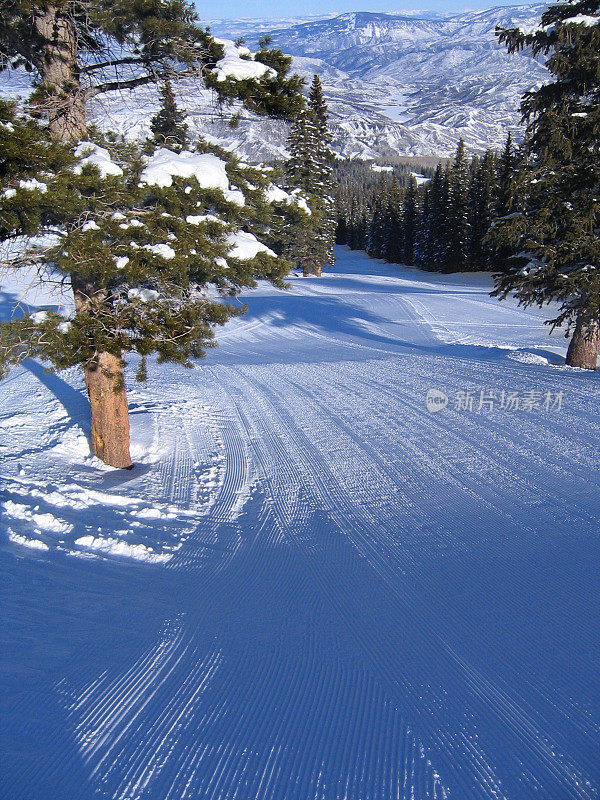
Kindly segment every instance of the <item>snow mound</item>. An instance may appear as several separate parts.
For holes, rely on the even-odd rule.
[[[20,188],[25,189],[31,191],[37,190],[44,194],[47,192],[47,184],[39,181],[34,178],[27,180],[20,180],[19,184]]]
[[[212,214],[203,214],[201,215],[188,215],[186,218],[186,222],[191,225],[197,226],[204,222],[216,222],[224,225],[228,223],[216,216]]]
[[[144,246],[144,249],[167,260],[170,260],[174,258],[176,254],[174,249],[169,245],[165,243],[161,243],[153,245],[148,244]]]
[[[296,204],[308,214],[312,214],[311,210],[306,201],[305,198],[298,194],[298,190],[294,190],[291,194],[287,192],[274,184],[270,184],[266,191],[265,196],[268,202],[273,203],[285,203],[288,205]]]
[[[141,184],[152,186],[169,187],[173,184],[173,177],[195,178],[203,189],[220,189],[224,191],[229,190],[229,180],[227,176],[225,162],[213,154],[197,154],[185,150],[180,153],[175,153],[165,148],[160,148],[150,158],[140,177]]]
[[[219,82],[225,81],[229,78],[236,80],[257,80],[265,76],[270,77],[276,77],[276,72],[271,68],[264,64],[249,59],[251,52],[245,47],[238,47],[230,40],[215,39],[215,41],[223,46],[225,53],[223,58],[218,61],[214,71]],[[241,57],[246,55],[246,59]]]
[[[11,518],[26,521],[32,524],[36,530],[42,530],[58,534],[67,534],[72,530],[73,526],[63,520],[56,517],[51,513],[39,513],[36,508],[32,511],[27,505],[8,500],[3,503],[4,512]]]
[[[97,167],[102,177],[105,178],[109,175],[114,176],[122,176],[123,172],[122,168],[112,161],[109,151],[91,142],[81,142],[75,150],[75,156],[81,159],[74,169],[75,174],[81,174],[83,168],[87,163]]]
[[[131,544],[127,542],[110,537],[104,538],[87,535],[75,540],[74,544],[92,550],[112,555],[120,556],[150,563],[165,563],[172,558],[172,554],[162,553],[156,553],[151,547],[141,544]]]
[[[143,303],[147,303],[155,301],[159,298],[159,294],[157,291],[145,288],[140,288],[134,287],[128,291],[128,299],[131,300],[139,299]]]
[[[548,365],[549,363],[548,359],[535,353],[517,350],[508,354],[509,358],[520,363],[538,365]]]
[[[263,252],[270,256],[277,257],[275,253],[265,245],[258,240],[253,234],[246,232],[240,231],[235,233],[230,234],[227,240],[230,250],[230,256],[240,260],[249,260],[255,257],[258,253]]]
[[[16,533],[9,528],[8,531],[8,537],[11,542],[26,547],[43,551],[49,551],[49,546],[39,539],[32,539]]]

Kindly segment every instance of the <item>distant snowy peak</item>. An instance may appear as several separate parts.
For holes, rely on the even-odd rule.
[[[463,137],[469,152],[481,152],[489,147],[501,149],[509,131],[518,139],[521,134],[519,103],[525,91],[548,80],[543,63],[526,52],[509,55],[494,35],[496,26],[536,29],[546,4],[499,7],[451,15],[357,12],[301,21],[242,20],[211,22],[211,31],[225,41],[224,56],[217,68],[220,78],[269,70],[250,56],[260,37],[270,32],[275,45],[294,57],[293,66],[309,83],[315,73],[321,75],[330,114],[334,150],[340,156],[388,161],[398,156],[451,156],[459,138]],[[197,81],[181,80],[174,88],[180,108],[186,111],[190,133],[234,152],[249,162],[269,161],[286,157],[287,123],[254,115],[236,103],[228,109],[216,104],[214,96]],[[121,131],[128,139],[149,135],[151,118],[160,104],[155,86],[143,86],[131,92],[112,93],[93,105],[95,120],[101,127]],[[25,96],[30,89],[31,77],[20,71],[0,74],[0,94],[10,97]],[[233,43],[244,33],[248,49]],[[229,124],[233,113],[240,115],[236,129]]]
[[[294,55],[319,57],[353,75],[360,75],[373,66],[401,59],[403,53],[416,50],[432,52],[466,46],[474,52],[485,49],[495,42],[494,32],[497,26],[506,27],[535,24],[545,8],[545,4],[517,6],[502,6],[478,12],[472,11],[450,16],[440,17],[427,15],[417,16],[385,13],[361,12],[341,14],[333,19],[324,19],[271,31],[274,42],[286,52]]]
[[[315,72],[321,76],[329,109],[335,150],[340,156],[381,160],[400,155],[449,156],[454,152],[458,138],[463,137],[470,152],[481,152],[489,147],[501,148],[509,131],[518,139],[521,133],[519,103],[524,92],[548,79],[542,61],[533,59],[528,53],[509,55],[494,35],[497,26],[536,29],[546,4],[521,5],[444,15],[428,12],[377,13],[360,11],[313,19],[274,21],[270,27],[267,19],[212,23],[212,31],[232,39],[243,34],[249,47],[255,48],[259,38],[269,32],[275,45],[294,57],[294,68],[309,82]],[[212,123],[209,131],[218,141],[242,152],[250,158],[282,156],[285,147],[286,127],[272,128],[271,123],[242,114],[240,128],[234,133],[223,123]]]
[[[295,57],[295,67],[307,78],[317,71],[323,80],[334,132],[334,147],[341,155],[366,158],[386,158],[395,155],[451,155],[459,137],[463,136],[470,152],[482,151],[489,147],[501,147],[508,132],[519,135],[519,101],[524,92],[548,78],[543,64],[526,53],[509,55],[494,35],[497,26],[530,28],[538,23],[546,4],[498,7],[478,12],[473,11],[450,15],[355,12],[274,29],[270,32],[276,45]]]

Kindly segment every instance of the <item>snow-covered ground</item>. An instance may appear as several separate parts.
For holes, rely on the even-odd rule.
[[[87,405],[77,370],[51,376],[33,361],[0,383],[2,683],[0,796],[5,800],[81,799],[368,800],[451,798],[458,800],[593,800],[599,792],[600,708],[599,376],[562,367],[566,342],[559,334],[549,337],[541,313],[489,298],[487,276],[441,276],[388,266],[342,249],[334,272],[319,279],[295,279],[289,293],[263,286],[248,294],[249,313],[219,333],[220,346],[191,372],[167,365],[151,368],[148,387],[130,390],[134,472],[101,469],[89,455]],[[6,316],[19,290],[6,284],[0,297],[0,313]]]

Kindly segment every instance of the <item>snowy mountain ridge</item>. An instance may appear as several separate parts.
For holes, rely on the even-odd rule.
[[[443,16],[432,14],[356,12],[309,20],[256,20],[211,21],[211,31],[220,38],[235,39],[245,32],[247,45],[254,50],[260,37],[269,32],[275,45],[294,57],[294,68],[309,82],[317,72],[323,81],[330,114],[334,150],[342,157],[388,160],[400,155],[450,156],[462,135],[470,152],[480,152],[489,147],[501,148],[509,130],[518,138],[521,134],[519,103],[524,92],[547,79],[544,65],[526,53],[509,55],[494,35],[496,26],[529,28],[537,24],[546,5],[501,6],[483,11]],[[236,106],[223,109],[216,104],[214,96],[195,81],[181,81],[176,88],[178,104],[187,112],[190,131],[236,152],[249,161],[265,161],[284,157],[288,126],[284,123],[258,117]],[[109,95],[94,109],[98,123],[132,137],[148,134],[150,119],[158,107],[156,87],[140,87],[134,91]],[[9,95],[22,94],[30,78],[14,73],[0,75],[0,93]],[[228,122],[234,112],[239,112],[240,124],[233,129]]]
[[[397,155],[452,155],[459,137],[463,136],[469,150],[477,152],[490,147],[501,147],[509,130],[519,137],[519,103],[523,92],[545,80],[546,68],[528,54],[509,55],[496,39],[495,27],[530,27],[538,22],[545,5],[504,6],[444,16],[428,12],[406,13],[353,12],[291,24],[287,21],[269,30],[275,45],[294,56],[296,69],[308,78],[318,71],[326,89],[337,153],[350,157],[385,158]],[[251,47],[268,30],[264,20],[246,22],[246,38]],[[243,32],[241,22],[234,22],[226,33],[237,36]],[[220,33],[226,31],[226,21],[211,25]]]

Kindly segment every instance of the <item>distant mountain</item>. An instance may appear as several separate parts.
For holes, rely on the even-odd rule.
[[[445,156],[452,154],[461,135],[472,153],[503,145],[509,129],[519,137],[519,100],[526,90],[545,81],[548,74],[542,64],[525,53],[509,56],[494,35],[496,25],[534,27],[546,5],[521,5],[446,16],[357,12],[316,19],[210,21],[214,35],[234,39],[245,32],[247,45],[255,48],[260,37],[270,32],[275,44],[294,57],[294,68],[309,80],[316,71],[322,78],[330,111],[335,149],[340,155],[381,160],[400,155]],[[241,111],[238,128],[230,127],[231,110],[218,109],[211,94],[194,82],[182,82],[177,88],[178,104],[188,112],[190,129],[253,160],[267,160],[284,156],[288,126]],[[146,133],[158,103],[155,87],[142,87],[132,92],[107,97],[95,108],[97,121],[104,127],[117,128],[130,137]],[[0,74],[0,93],[23,94],[30,81],[23,73]]]
[[[359,12],[287,26],[270,31],[276,45],[296,57],[296,68],[307,76],[316,71],[323,79],[335,129],[336,148],[345,155],[386,157],[395,154],[448,155],[454,151],[458,137],[463,136],[471,152],[501,146],[509,130],[519,134],[519,101],[524,91],[546,80],[546,68],[528,54],[508,55],[494,35],[496,26],[533,26],[538,20],[546,5],[522,5],[441,17]]]

